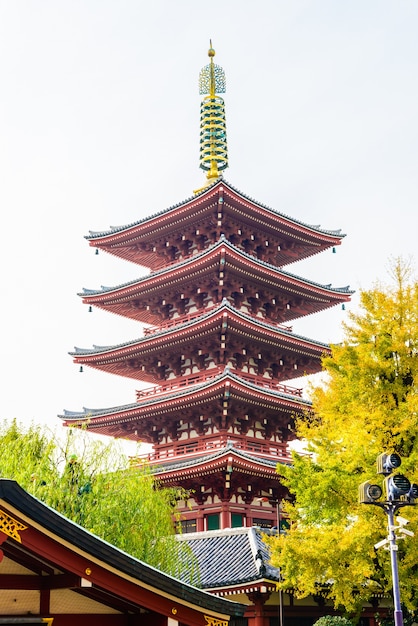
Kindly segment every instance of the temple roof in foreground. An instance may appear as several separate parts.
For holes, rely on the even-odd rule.
[[[156,621],[151,617],[156,613],[168,617],[175,615],[179,622],[195,626],[203,626],[208,622],[204,614],[217,618],[229,616],[242,617],[245,606],[212,595],[164,573],[127,554],[69,520],[24,491],[15,481],[0,479],[0,555],[2,559],[0,589],[2,596],[2,609],[7,610],[8,590],[15,589],[13,598],[18,597],[23,614],[27,616],[39,613],[39,593],[44,590],[44,614],[51,615],[66,613],[90,613],[93,620],[98,606],[104,620],[106,614],[129,613],[133,616],[148,612],[149,623],[161,623],[161,619]],[[18,615],[16,606],[11,604],[9,614]],[[51,607],[49,607],[49,594],[51,594]],[[83,607],[83,611],[77,611],[77,607]]]

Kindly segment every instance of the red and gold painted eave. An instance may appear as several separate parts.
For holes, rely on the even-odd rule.
[[[8,510],[13,518],[23,520],[27,525],[26,530],[21,532],[20,546],[17,545],[0,532],[1,547],[3,556],[11,560],[18,560],[30,570],[37,566],[43,575],[0,575],[0,589],[43,590],[71,589],[96,601],[112,604],[120,610],[139,611],[141,607],[151,611],[164,612],[171,616],[173,600],[169,601],[161,595],[154,594],[151,589],[138,589],[138,585],[128,578],[122,578],[115,572],[116,568],[109,568],[98,559],[82,552],[68,542],[43,533],[37,525],[20,512],[6,506],[0,501],[1,510]],[[51,614],[46,605],[43,612]]]
[[[265,297],[285,299],[290,306],[283,311],[284,323],[305,315],[318,312],[335,305],[348,302],[352,292],[312,283],[282,271],[274,266],[261,262],[251,255],[245,253],[223,239],[204,251],[182,262],[169,265],[162,270],[128,284],[92,293],[81,293],[84,303],[148,324],[158,324],[161,320],[161,314],[156,308],[156,299],[161,308],[161,299],[167,299],[168,295],[182,292],[194,298],[198,289],[209,291],[211,285],[220,287],[221,294],[243,286],[243,296],[250,296],[261,291],[265,293]],[[219,284],[219,272],[223,274],[222,282]]]
[[[329,248],[340,245],[343,235],[330,231],[323,231],[318,228],[301,223],[256,202],[236,190],[224,180],[220,180],[212,186],[196,196],[140,222],[101,233],[93,233],[87,237],[91,246],[106,251],[119,257],[155,270],[165,264],[164,259],[155,253],[155,244],[162,236],[169,237],[177,234],[192,226],[201,227],[204,222],[209,220],[212,229],[217,230],[219,212],[235,222],[248,225],[256,232],[276,237],[278,233],[290,245],[289,250],[284,249],[278,260],[278,265],[284,265],[305,258]]]
[[[231,346],[233,341],[243,346],[251,346],[252,350],[271,350],[278,354],[278,360],[281,353],[288,354],[293,360],[301,360],[301,367],[287,373],[285,378],[298,377],[304,374],[317,373],[321,368],[321,357],[329,351],[329,347],[324,344],[287,332],[278,326],[267,324],[262,320],[250,316],[235,309],[226,302],[185,324],[180,324],[162,332],[151,334],[132,342],[122,345],[72,352],[75,364],[88,366],[117,375],[158,384],[160,380],[156,374],[149,370],[150,360],[163,360],[162,355],[187,353],[188,349],[194,351],[196,347],[204,345],[204,341],[211,343],[214,349],[222,349],[223,341],[222,336],[228,334],[228,345]]]
[[[1,614],[18,618],[24,615],[33,617],[37,615],[54,619],[54,624],[68,624],[71,613],[81,626],[104,624],[122,626],[126,621],[126,614],[147,619],[139,622],[157,626],[166,623],[167,618],[192,626],[208,626],[208,619],[228,621],[229,615],[238,614],[240,609],[232,604],[228,616],[229,602],[216,606],[200,591],[183,584],[119,551],[61,516],[24,492],[14,481],[4,481],[1,487],[3,496],[0,500],[0,574]],[[38,592],[39,613],[33,613],[33,593],[26,610],[24,592]],[[85,600],[84,605],[92,608],[82,615],[77,609],[81,595]],[[54,607],[61,607],[59,592],[65,592],[63,608],[57,608],[52,614],[51,597],[55,593]],[[18,611],[8,590],[16,590],[22,611]],[[102,605],[103,609],[96,616],[94,606]]]
[[[75,414],[70,418],[63,416],[65,426],[85,426],[90,430],[103,435],[153,443],[153,425],[166,426],[174,419],[185,418],[191,411],[198,420],[202,410],[222,410],[224,400],[228,398],[228,409],[230,414],[234,412],[234,404],[247,406],[247,413],[253,408],[262,409],[266,419],[274,420],[276,426],[286,428],[296,414],[301,414],[310,409],[310,404],[299,396],[279,392],[267,387],[263,387],[261,379],[257,384],[253,384],[228,371],[202,384],[192,385],[181,388],[175,393],[171,390],[140,397],[137,403],[108,410],[100,414],[99,412],[79,414]],[[288,436],[292,438],[290,431]]]

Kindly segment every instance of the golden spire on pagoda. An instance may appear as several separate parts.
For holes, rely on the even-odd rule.
[[[201,70],[199,77],[199,93],[205,96],[201,103],[200,128],[200,168],[206,171],[208,181],[206,186],[221,176],[221,172],[228,167],[225,106],[224,101],[218,94],[225,93],[225,75],[223,69],[214,63],[215,51],[210,40],[210,47],[208,53],[211,62]]]

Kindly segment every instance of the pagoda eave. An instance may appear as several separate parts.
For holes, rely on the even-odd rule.
[[[230,371],[202,383],[158,393],[139,396],[137,403],[100,411],[86,409],[81,413],[66,414],[62,417],[65,426],[82,426],[98,433],[123,438],[153,443],[155,433],[150,427],[151,423],[159,428],[167,427],[170,422],[181,419],[195,423],[196,430],[205,426],[200,421],[200,415],[211,407],[211,413],[221,412],[228,397],[228,414],[225,419],[227,424],[247,413],[251,415],[254,410],[263,410],[265,418],[284,428],[291,422],[296,414],[300,415],[310,409],[310,403],[296,394],[284,393],[297,390],[279,385],[275,388],[272,382],[256,380],[244,380]],[[288,437],[293,438],[289,430]]]
[[[335,289],[328,285],[320,285],[283,271],[244,252],[223,238],[210,248],[184,261],[170,265],[161,271],[124,285],[98,290],[86,290],[81,295],[85,304],[98,307],[108,311],[146,323],[158,324],[164,319],[162,315],[167,301],[175,302],[178,293],[182,292],[187,299],[195,300],[201,289],[208,291],[213,280],[213,272],[222,272],[222,291],[228,297],[234,289],[239,290],[241,285],[246,285],[240,292],[240,298],[259,296],[260,291],[263,295],[262,299],[267,301],[267,306],[272,306],[272,302],[283,300],[283,321],[289,321],[304,315],[318,312],[327,308],[350,300],[351,293],[348,288]],[[290,302],[291,307],[284,306]],[[217,287],[215,282],[213,289]]]
[[[226,364],[227,355],[223,356],[225,337],[228,333],[230,347],[229,354],[241,351],[247,352],[268,351],[266,360],[280,360],[282,355],[291,360],[294,367],[287,368],[286,375],[291,378],[306,374],[316,373],[321,369],[320,361],[323,355],[329,352],[329,346],[285,331],[282,327],[269,324],[258,318],[254,318],[235,309],[225,300],[221,306],[216,307],[208,313],[192,319],[189,323],[178,325],[171,329],[150,335],[129,344],[88,350],[78,349],[73,354],[74,362],[80,365],[87,365],[105,371],[139,380],[158,383],[162,380],[161,373],[164,359],[171,361],[180,359],[179,346],[183,353],[195,354],[197,346],[210,353],[218,350],[218,358]],[[181,367],[179,363],[172,366]]]
[[[277,465],[280,463],[272,464],[260,458],[244,458],[232,449],[227,448],[222,455],[214,459],[210,459],[208,455],[202,456],[199,460],[191,459],[189,464],[185,462],[176,470],[172,463],[165,466],[158,461],[153,472],[158,479],[162,481],[172,480],[175,482],[180,478],[184,479],[191,478],[199,478],[218,473],[225,474],[226,471],[243,473],[247,476],[264,478],[268,476],[278,481]]]
[[[100,233],[92,233],[87,237],[90,245],[98,249],[103,249],[112,254],[154,270],[166,264],[155,244],[160,238],[163,231],[166,238],[182,236],[186,223],[188,228],[199,229],[205,228],[209,237],[212,229],[216,227],[221,215],[220,231],[228,230],[222,227],[222,219],[227,220],[227,228],[236,223],[243,224],[257,232],[275,237],[280,234],[282,245],[277,258],[277,264],[284,265],[316,254],[328,248],[340,245],[343,236],[339,232],[322,230],[318,227],[305,224],[292,219],[248,198],[236,190],[224,180],[219,181],[196,196],[147,219],[135,224],[113,228],[109,231]]]
[[[187,459],[176,463],[151,465],[154,474],[160,483],[167,487],[181,487],[190,492],[190,497],[200,504],[204,503],[208,497],[216,495],[222,500],[230,500],[231,496],[239,497],[248,504],[252,503],[263,495],[267,493],[274,499],[278,500],[288,494],[285,487],[280,484],[280,465],[287,465],[290,461],[289,456],[285,461],[277,459],[276,464],[270,460],[255,457],[236,448],[232,445],[219,452],[217,456],[207,455],[198,459]],[[257,507],[261,511],[260,502]]]

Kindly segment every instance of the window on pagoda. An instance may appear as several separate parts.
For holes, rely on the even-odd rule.
[[[220,518],[219,514],[210,514],[206,516],[206,529],[209,530],[216,530],[220,529]]]
[[[195,519],[188,519],[184,520],[181,520],[181,528],[182,534],[196,532],[197,530],[197,520]]]
[[[231,527],[234,528],[241,527],[244,525],[243,520],[243,515],[240,513],[231,513]]]
[[[257,518],[253,518],[253,526],[256,526],[262,528],[271,528],[274,524],[273,520],[269,519]]]

